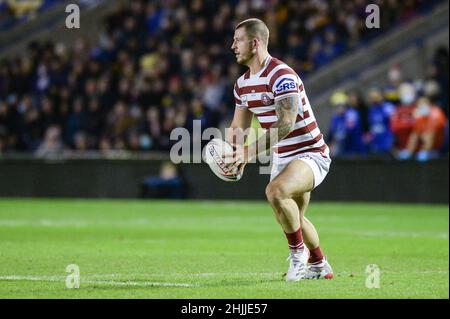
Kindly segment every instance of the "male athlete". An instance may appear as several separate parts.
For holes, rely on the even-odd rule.
[[[236,25],[232,47],[238,63],[246,66],[250,69],[238,79],[234,87],[234,93],[236,105],[234,116],[230,128],[232,133],[226,139],[236,147],[230,167],[241,170],[259,154],[269,149],[273,150],[273,163],[270,180],[266,190],[266,196],[286,236],[290,252],[289,256],[290,264],[285,277],[286,281],[297,281],[301,279],[326,278],[330,280],[333,276],[332,269],[320,248],[318,234],[312,223],[304,216],[310,200],[310,192],[322,182],[328,172],[331,161],[328,148],[318,127],[301,79],[288,65],[268,54],[269,30],[262,20],[251,18]],[[259,140],[248,146],[237,142],[237,136],[250,127],[253,114],[255,114],[265,132]],[[261,144],[265,145],[265,150],[257,147]]]

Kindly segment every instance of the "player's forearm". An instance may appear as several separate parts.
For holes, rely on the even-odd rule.
[[[293,130],[295,122],[287,118],[281,120],[277,121],[256,141],[248,146],[247,153],[248,151],[248,160],[251,161],[255,159],[258,155],[265,152],[270,149],[274,146],[281,140],[287,136]]]
[[[225,141],[226,141],[231,144],[232,144],[234,139],[235,139],[234,127],[229,127],[226,131],[225,137]]]
[[[225,139],[228,143],[233,144],[235,144],[243,146],[245,143],[247,136],[247,135],[243,129],[238,127],[232,126],[228,128],[227,133]]]

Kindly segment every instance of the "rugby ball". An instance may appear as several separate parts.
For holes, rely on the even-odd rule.
[[[214,174],[221,179],[225,181],[231,182],[235,182],[240,180],[242,176],[242,170],[238,171],[237,169],[231,170],[227,168],[227,164],[224,159],[223,155],[233,153],[233,147],[227,142],[220,139],[215,138],[210,141],[204,148],[203,153],[203,157],[204,161],[208,164]]]

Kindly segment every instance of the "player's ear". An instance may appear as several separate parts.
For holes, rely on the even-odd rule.
[[[256,53],[256,51],[259,45],[259,40],[256,38],[255,37],[252,41],[252,52],[255,53]]]

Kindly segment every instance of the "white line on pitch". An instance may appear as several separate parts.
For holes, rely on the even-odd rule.
[[[92,280],[80,280],[80,284],[96,284],[101,285],[124,286],[152,286],[175,287],[193,287],[200,286],[197,284],[178,283],[162,282],[142,282],[130,281]],[[64,282],[65,277],[57,276],[0,276],[0,280],[11,281],[33,281],[56,282]]]
[[[225,272],[221,273],[164,273],[160,274],[156,273],[152,274],[147,273],[143,273],[119,274],[86,274],[85,276],[93,278],[99,278],[122,277],[168,277],[166,276],[175,277],[198,277],[221,276],[227,276],[231,275],[238,276],[272,276],[281,275],[281,272],[259,272],[261,273],[253,272],[238,272],[234,273],[230,272]]]
[[[124,286],[128,285],[133,286],[177,286],[184,287],[199,286],[199,284],[162,282],[155,282],[147,281],[143,282],[135,281],[137,278],[154,277],[204,277],[227,276],[281,276],[283,272],[239,272],[235,273],[227,272],[221,273],[164,273],[160,274],[156,273],[152,274],[146,273],[100,274],[86,274],[81,277],[88,278],[85,280],[81,279],[81,283],[100,284],[120,285]],[[65,281],[65,276],[51,276],[47,275],[35,276],[28,276],[10,275],[8,276],[0,276],[0,280],[31,281]],[[428,274],[439,273],[443,274],[448,273],[448,270],[419,270],[417,271],[408,271],[408,273],[423,274]],[[363,272],[350,272],[345,271],[341,272],[336,272],[335,275],[363,275]],[[400,274],[404,272],[389,270],[382,270],[383,273]],[[109,278],[125,278],[121,281],[107,280],[101,280]],[[132,280],[126,280],[131,277],[134,279]],[[101,279],[96,281],[96,278]]]
[[[278,277],[282,277],[282,272],[262,272],[258,273],[252,272],[239,272],[235,273],[227,272],[222,273],[186,273],[156,274],[143,273],[137,274],[99,274],[85,275],[86,277],[93,278],[120,278],[135,277],[133,278],[158,277],[162,278],[169,277],[205,277],[228,276],[240,277],[251,276],[257,276]],[[408,271],[408,273],[417,274],[447,274],[448,270],[420,270],[416,271]],[[356,275],[365,275],[364,271],[358,272],[344,272],[335,272],[335,275],[339,276]],[[390,274],[402,274],[402,271],[382,270],[383,273]]]

